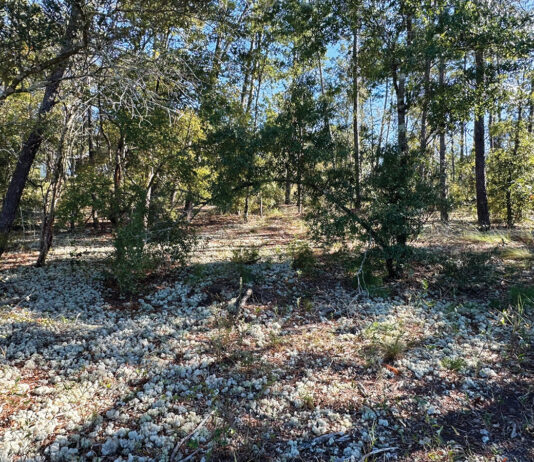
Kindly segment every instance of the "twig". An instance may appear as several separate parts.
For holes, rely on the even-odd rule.
[[[200,448],[199,448],[192,453],[186,457],[180,460],[179,462],[185,462],[192,459],[200,450]]]
[[[366,454],[361,458],[360,462],[364,462],[370,457],[379,454],[383,452],[393,451],[399,449],[396,447],[388,447],[390,448],[386,448],[376,449],[367,454]]]
[[[203,427],[214,413],[215,411],[213,410],[201,421],[193,431],[179,441],[174,448],[170,458],[170,462],[172,462],[175,460],[179,450],[199,429]],[[198,450],[193,453],[190,456],[194,455]],[[186,459],[182,459],[183,461],[188,460]]]

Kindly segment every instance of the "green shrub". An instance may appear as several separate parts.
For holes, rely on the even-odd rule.
[[[462,358],[452,358],[446,357],[441,360],[441,362],[442,366],[447,369],[452,371],[456,371],[457,372],[463,369],[467,366],[467,362]]]
[[[121,293],[126,294],[132,294],[137,290],[141,281],[151,272],[166,265],[179,264],[185,263],[195,244],[194,235],[186,223],[181,221],[175,222],[165,219],[156,222],[147,229],[144,223],[145,211],[144,206],[138,205],[121,226],[117,229],[113,243],[114,247],[114,252],[111,259],[111,275],[117,284]]]
[[[370,242],[379,249],[389,277],[393,278],[399,275],[403,264],[412,256],[408,245],[409,241],[419,235],[427,218],[439,202],[433,181],[421,176],[418,153],[401,153],[396,146],[388,146],[379,152],[380,162],[367,179],[367,190],[361,208],[353,209],[351,203],[353,196],[353,174],[340,172],[335,177],[328,178],[324,185],[315,188],[311,211],[308,215],[313,235],[329,244],[338,241],[352,241],[356,236],[363,242]],[[318,184],[319,180],[315,179],[314,184]]]
[[[149,270],[153,269],[155,263],[150,253],[146,251],[146,242],[147,238],[143,223],[143,215],[141,210],[135,210],[127,223],[122,226],[117,230],[113,244],[115,250],[112,258],[111,267],[111,272],[113,277],[117,283],[121,293],[133,293],[137,288],[139,282]]]
[[[117,198],[113,197],[111,181],[107,178],[102,176],[99,172],[89,168],[81,168],[76,172],[76,176],[69,179],[67,187],[58,204],[56,212],[58,225],[62,227],[72,227],[84,224],[89,213],[92,209],[100,219],[111,219],[112,215],[112,204],[116,205]]]
[[[240,248],[233,250],[231,261],[236,264],[248,265],[253,264],[258,262],[260,258],[259,253],[259,249],[256,247],[252,247],[248,248]]]
[[[314,270],[316,264],[316,260],[313,251],[307,242],[303,241],[293,241],[289,246],[289,254],[292,261],[291,265],[293,269],[302,271],[305,274],[311,274]]]

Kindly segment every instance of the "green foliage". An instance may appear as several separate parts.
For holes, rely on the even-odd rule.
[[[432,184],[421,178],[418,172],[415,154],[410,154],[405,158],[394,149],[386,149],[383,154],[382,163],[369,178],[369,187],[371,196],[366,219],[371,225],[374,231],[374,237],[367,230],[362,237],[367,238],[373,238],[381,247],[386,261],[391,260],[398,264],[404,261],[408,255],[406,244],[420,233],[426,218],[433,209],[437,200]]]
[[[291,265],[293,269],[298,270],[305,274],[310,274],[314,271],[316,264],[316,259],[312,249],[306,241],[299,240],[295,240],[289,244],[288,252],[292,261]]]
[[[144,205],[144,200],[141,200],[121,226],[116,231],[114,242],[114,251],[111,261],[111,276],[116,282],[121,293],[126,294],[133,294],[139,287],[140,282],[151,272],[165,265],[185,264],[195,244],[194,235],[186,223],[182,222],[174,222],[168,219],[163,219],[157,222],[147,229],[145,225],[146,219],[146,211]]]
[[[402,263],[406,261],[410,254],[408,242],[419,234],[427,217],[433,210],[438,198],[431,182],[422,178],[417,167],[416,153],[403,155],[394,147],[388,147],[381,152],[380,163],[370,175],[367,181],[368,187],[368,196],[360,210],[352,210],[345,203],[352,198],[350,179],[339,180],[335,190],[328,190],[326,184],[324,189],[330,192],[325,200],[316,200],[314,208],[309,216],[314,234],[318,238],[331,242],[359,237],[363,242],[371,242],[378,246],[390,277],[396,276]]]
[[[380,364],[393,362],[401,357],[407,349],[408,345],[404,339],[406,332],[402,325],[396,325],[385,322],[374,322],[364,330],[364,337],[370,342],[366,350],[370,358],[371,362]]]
[[[452,358],[446,357],[442,359],[441,363],[443,367],[452,371],[458,372],[465,368],[467,366],[467,362],[462,358]]]
[[[99,217],[108,219],[112,216],[114,205],[116,201],[113,196],[111,179],[105,176],[96,168],[90,165],[79,169],[75,176],[71,177],[67,185],[66,191],[62,196],[57,208],[56,215],[60,226],[67,226],[72,227],[76,225],[83,225],[90,212],[94,211]]]
[[[174,220],[166,216],[162,217],[155,217],[149,227],[147,243],[151,254],[158,266],[165,266],[170,267],[176,265],[184,265],[188,262],[189,258],[197,243],[196,237],[190,225],[182,219]]]
[[[454,287],[460,290],[468,290],[478,287],[483,283],[492,283],[495,278],[495,263],[494,258],[496,254],[496,250],[483,252],[468,252],[449,258],[445,258],[442,264],[442,275],[449,287]]]
[[[511,335],[510,342],[508,346],[511,353],[520,360],[524,358],[525,354],[531,349],[533,337],[532,330],[532,319],[527,315],[526,308],[527,306],[521,298],[519,297],[516,303],[512,304],[502,312],[501,324],[511,327]]]
[[[514,286],[509,289],[509,297],[511,305],[516,306],[521,305],[525,307],[534,307],[534,286]]]
[[[137,288],[140,281],[146,276],[147,272],[156,266],[151,254],[147,250],[147,236],[143,224],[144,211],[142,207],[137,207],[129,218],[128,222],[119,228],[116,233],[114,241],[114,252],[111,264],[111,274],[117,283],[121,293],[129,294],[134,293]]]
[[[488,194],[490,208],[493,214],[511,226],[520,221],[530,212],[534,209],[534,157],[532,153],[534,149],[534,138],[520,122],[502,122],[492,126],[492,134],[499,146],[491,151],[487,161],[488,173]]]
[[[475,165],[474,160],[474,156],[470,155],[456,161],[455,170],[455,180],[451,182],[449,190],[451,200],[455,206],[470,206],[474,212],[474,200],[476,196],[475,187],[475,178],[474,169]]]
[[[248,248],[240,248],[233,250],[231,261],[236,264],[244,265],[248,265],[253,264],[258,262],[260,258],[259,251],[258,247],[252,247]]]

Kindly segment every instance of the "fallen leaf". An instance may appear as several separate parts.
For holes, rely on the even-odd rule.
[[[401,371],[395,367],[387,364],[385,364],[384,367],[392,372],[396,375],[400,375],[401,373]]]

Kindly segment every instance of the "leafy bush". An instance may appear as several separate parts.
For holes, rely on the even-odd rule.
[[[138,208],[133,213],[128,222],[122,226],[117,230],[113,244],[115,250],[112,258],[111,267],[111,273],[118,285],[121,293],[133,293],[137,288],[139,282],[149,270],[154,268],[154,260],[146,248],[147,236],[144,227],[142,210]]]
[[[334,178],[328,178],[323,187],[317,187],[312,212],[308,215],[314,236],[329,243],[351,240],[358,236],[363,242],[370,242],[377,246],[383,259],[389,277],[395,277],[411,253],[407,243],[419,234],[427,218],[438,203],[438,197],[433,182],[421,176],[416,153],[402,154],[394,145],[381,150],[379,166],[369,175],[367,183],[368,189],[361,208],[353,210],[350,205],[353,196],[352,189],[352,176],[339,174]]]
[[[76,225],[83,225],[86,219],[88,210],[92,209],[101,218],[111,218],[112,212],[112,204],[117,200],[113,197],[111,181],[107,178],[102,176],[98,171],[88,168],[80,168],[80,170],[70,179],[66,190],[58,204],[56,213],[59,226],[68,226],[72,228]]]
[[[487,162],[488,176],[488,197],[490,210],[492,214],[506,221],[510,227],[524,218],[534,209],[534,191],[533,187],[534,181],[534,159],[531,154],[534,147],[534,138],[523,123],[518,127],[517,122],[506,121],[497,123],[492,126],[492,134],[499,139],[499,148],[495,148],[490,151]]]
[[[148,241],[149,251],[156,262],[158,266],[167,265],[185,265],[197,242],[194,234],[188,222],[181,220],[172,220],[166,217],[153,222],[148,231]]]
[[[233,250],[231,261],[236,264],[244,265],[248,265],[253,264],[258,262],[260,258],[259,253],[259,249],[256,247],[251,247],[249,248],[240,248]]]
[[[441,362],[442,366],[447,369],[452,371],[456,371],[457,372],[463,369],[467,366],[467,362],[462,358],[454,358],[446,357],[441,360]]]
[[[363,236],[366,240],[373,239],[381,248],[389,276],[395,276],[401,264],[406,260],[410,253],[407,243],[421,232],[424,223],[437,202],[438,198],[432,184],[423,179],[419,174],[415,154],[406,155],[404,159],[395,148],[384,149],[382,163],[370,177],[369,182],[371,196],[366,218],[374,233],[364,230]]]
[[[121,293],[132,294],[138,289],[139,283],[148,273],[166,265],[185,263],[195,244],[194,235],[186,223],[182,222],[173,222],[167,219],[160,220],[147,229],[144,222],[145,214],[145,206],[138,205],[132,212],[125,222],[116,232],[113,244],[115,249],[111,261],[111,274],[118,286]],[[139,203],[144,204],[144,200]]]
[[[292,267],[293,269],[302,271],[305,274],[311,274],[315,268],[316,262],[315,256],[312,250],[307,242],[303,241],[293,241],[289,246],[289,254],[292,260]]]

